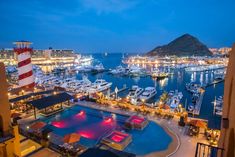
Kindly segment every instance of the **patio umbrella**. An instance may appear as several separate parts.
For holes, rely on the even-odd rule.
[[[201,120],[192,120],[191,119],[190,124],[195,126],[198,127],[203,128],[207,128],[207,123]]]
[[[81,136],[77,133],[70,133],[72,134],[68,134],[64,136],[63,141],[66,143],[74,143],[79,141]]]
[[[30,128],[36,130],[38,130],[42,128],[47,125],[47,124],[41,121],[37,122],[34,122],[36,123],[32,124]]]

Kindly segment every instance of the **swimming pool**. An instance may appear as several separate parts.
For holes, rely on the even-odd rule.
[[[132,142],[123,150],[138,155],[145,155],[153,152],[166,150],[171,142],[172,142],[172,138],[168,135],[162,127],[151,121],[148,125],[144,130],[126,130],[123,127],[124,123],[129,116],[125,116],[108,112],[93,109],[76,105],[73,107],[51,117],[47,118],[42,118],[42,121],[48,123],[50,128],[52,129],[54,133],[60,136],[63,136],[70,133],[76,132],[80,134],[81,136],[79,143],[87,147],[91,147],[96,145],[99,140],[110,133],[114,130],[122,131],[123,129],[127,133],[132,135]]]

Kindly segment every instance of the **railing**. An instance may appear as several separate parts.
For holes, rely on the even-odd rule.
[[[201,143],[197,143],[196,151],[195,156],[196,157],[223,157],[223,153],[224,149],[222,148],[216,147],[206,144]]]

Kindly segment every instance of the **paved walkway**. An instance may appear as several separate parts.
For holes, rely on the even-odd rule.
[[[174,143],[174,144],[170,146],[172,148],[168,148],[168,156],[173,157],[190,157],[195,155],[196,146],[197,142],[208,143],[203,136],[204,135],[199,135],[199,137],[191,137],[186,134],[187,127],[182,127],[178,126],[178,122],[179,120],[176,116],[174,119],[168,120],[162,118],[158,118],[154,116],[147,116],[150,120],[154,121],[159,124],[172,136]],[[80,105],[97,109],[116,113],[124,115],[133,115],[137,113],[135,112],[121,110],[118,108],[110,107],[106,107],[93,102],[81,101],[77,103],[75,103]],[[164,152],[156,152],[143,156],[146,157],[166,157],[166,152],[162,151]],[[31,116],[21,121],[21,123],[24,123],[35,119]],[[75,105],[76,104],[72,104],[71,106]]]

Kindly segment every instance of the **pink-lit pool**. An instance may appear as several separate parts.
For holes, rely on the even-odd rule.
[[[153,122],[149,122],[146,128],[142,130],[126,130],[124,126],[126,122],[130,117],[112,113],[79,106],[75,106],[70,109],[68,109],[56,115],[52,116],[48,118],[42,118],[41,120],[49,124],[49,128],[53,130],[53,133],[63,137],[64,135],[75,132],[81,135],[79,143],[87,147],[92,147],[96,145],[102,138],[107,137],[114,142],[118,143],[122,143],[127,137],[129,134],[132,138],[132,142],[125,147],[124,151],[130,152],[139,155],[144,155],[150,153],[154,151],[161,151],[167,149],[172,140],[170,136],[166,133],[162,127]],[[133,116],[130,120],[135,123],[142,123],[144,119]],[[115,130],[119,132],[111,133]],[[142,148],[145,147],[145,149]]]

